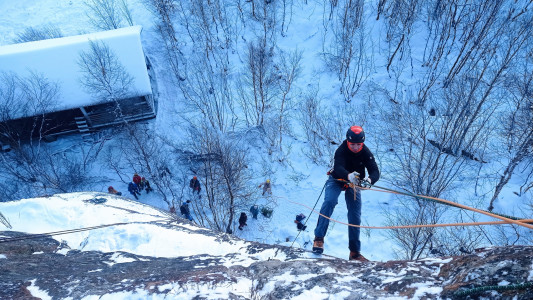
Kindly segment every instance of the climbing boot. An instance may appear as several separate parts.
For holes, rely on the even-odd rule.
[[[349,260],[351,261],[368,262],[370,261],[367,259],[362,255],[358,252],[350,251],[350,253]]]
[[[313,245],[313,249],[312,250],[313,252],[318,254],[322,254],[324,249],[324,239],[320,237],[315,237]]]

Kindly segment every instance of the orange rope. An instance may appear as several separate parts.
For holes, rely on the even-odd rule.
[[[438,227],[461,226],[470,226],[491,225],[495,225],[510,224],[510,222],[504,221],[481,222],[463,223],[432,224],[411,225],[389,226],[371,226],[357,225],[343,222],[326,216],[306,205],[286,199],[290,202],[304,207],[321,216],[334,222],[349,226],[354,227],[369,229],[396,229],[415,228]],[[519,221],[528,222],[533,222],[533,219],[524,219]]]
[[[533,229],[533,225],[522,222],[528,222],[528,220],[515,220],[501,216],[488,212],[478,209],[464,205],[458,203],[443,199],[434,197],[419,195],[410,195],[416,197],[434,200],[440,202],[445,203],[449,205],[479,213],[496,218],[504,221],[504,224],[511,223],[518,225],[523,226],[530,229]],[[365,188],[360,189],[379,191],[377,192],[386,192],[396,194],[403,194],[397,192],[384,190],[379,187],[375,187],[379,189]]]
[[[533,221],[532,219],[515,220],[464,205],[447,200],[439,198],[427,196],[403,193],[398,192],[376,186],[372,186],[375,188],[368,188],[355,186],[353,183],[349,183],[350,187],[354,189],[354,199],[357,189],[367,190],[371,190],[379,192],[383,192],[401,195],[405,195],[415,197],[428,199],[444,203],[456,207],[476,212],[502,220],[503,221],[482,222],[460,223],[434,224],[409,225],[391,226],[367,226],[345,223],[326,216],[303,204],[296,202],[287,199],[289,202],[306,207],[315,213],[334,222],[349,226],[370,229],[390,229],[413,228],[436,227],[461,226],[469,226],[492,225],[513,224],[523,226],[533,230],[533,225],[527,224]],[[338,181],[344,181],[343,179]]]

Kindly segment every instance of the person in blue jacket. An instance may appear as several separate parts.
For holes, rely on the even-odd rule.
[[[134,182],[130,182],[128,185],[128,190],[138,201],[138,199],[137,195],[141,195],[140,190],[139,192],[139,187]]]

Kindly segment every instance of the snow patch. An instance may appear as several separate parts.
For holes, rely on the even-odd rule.
[[[510,285],[510,282],[506,281],[507,280],[503,280],[499,282],[498,285],[499,286],[505,286]]]
[[[45,291],[38,289],[40,288],[36,286],[35,283],[37,279],[32,279],[34,280],[30,280],[30,284],[31,283],[27,288],[27,289],[31,294],[33,296],[37,298],[39,298],[43,300],[52,300],[52,297],[48,295],[49,294]]]
[[[0,259],[7,259],[7,258],[4,254],[0,254]]]
[[[292,298],[294,300],[299,300],[318,299],[345,299],[343,298],[339,298],[333,297],[336,295],[329,295],[328,291],[324,288],[315,286],[310,290],[304,290],[301,294],[297,296]]]
[[[428,294],[439,294],[443,291],[442,287],[439,287],[429,286],[433,283],[429,282],[425,282],[427,283],[415,283],[410,285],[409,287],[411,287],[418,288],[413,296],[413,299],[419,299],[424,298]]]
[[[103,271],[103,269],[94,269],[96,270],[92,270],[88,271],[88,273],[99,272]]]
[[[454,259],[450,257],[450,258],[445,259],[437,258],[425,258],[419,260],[426,263],[426,264],[433,263],[439,263],[446,264],[452,261]]]
[[[134,262],[137,260],[129,257],[126,257],[119,253],[114,253],[110,259],[114,262],[104,262],[107,264],[110,266],[111,266],[118,263],[125,263]]]

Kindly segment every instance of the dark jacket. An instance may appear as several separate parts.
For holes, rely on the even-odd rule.
[[[128,190],[130,193],[139,192],[138,186],[135,183],[131,182],[128,185]]]
[[[336,151],[334,157],[334,167],[331,175],[336,179],[341,179],[348,180],[348,174],[355,171],[359,173],[361,179],[366,178],[366,173],[365,168],[368,172],[368,176],[371,180],[371,184],[375,184],[379,180],[380,174],[377,164],[373,155],[367,146],[363,144],[363,149],[357,153],[353,153],[348,147],[345,139]]]
[[[201,190],[200,181],[198,179],[194,179],[194,178],[190,180],[190,188],[194,189],[192,190],[196,190],[200,191]]]
[[[190,211],[188,203],[184,202],[186,203],[183,203],[180,207],[180,212],[184,215],[189,215],[190,213]]]
[[[247,215],[245,213],[241,213],[239,220],[239,225],[242,226],[246,225],[247,219]]]

